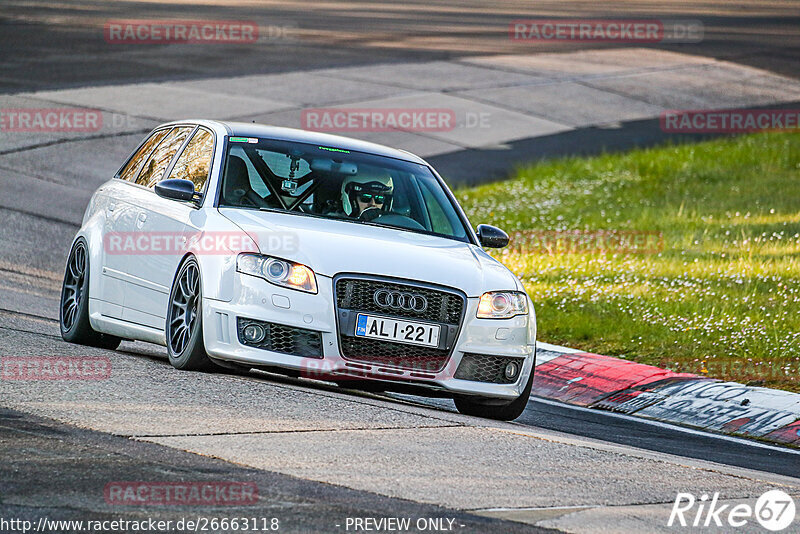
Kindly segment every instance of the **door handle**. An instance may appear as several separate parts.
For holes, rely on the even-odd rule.
[[[144,212],[140,212],[137,217],[137,227],[141,228],[142,226],[145,222],[147,218],[147,214]]]
[[[108,204],[107,209],[108,212],[113,212],[115,209],[116,204],[112,202]]]

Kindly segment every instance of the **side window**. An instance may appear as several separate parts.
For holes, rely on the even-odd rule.
[[[209,131],[203,129],[199,129],[189,142],[177,161],[169,178],[176,178],[189,180],[193,182],[195,191],[200,193],[204,188],[208,177],[213,154],[214,141],[213,136]]]
[[[125,167],[119,174],[120,178],[127,181],[134,181],[144,161],[150,154],[154,148],[166,135],[170,129],[165,129],[153,133],[134,155]]]
[[[161,179],[165,170],[178,150],[182,145],[194,127],[181,127],[173,129],[159,145],[144,165],[141,172],[136,180],[137,184],[151,188]]]

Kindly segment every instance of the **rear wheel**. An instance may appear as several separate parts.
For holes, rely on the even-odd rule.
[[[165,330],[169,360],[173,367],[183,370],[211,370],[215,367],[205,351],[203,340],[202,315],[202,298],[199,266],[195,258],[189,257],[180,267],[174,281],[170,296]]]
[[[474,397],[457,397],[454,399],[456,407],[460,413],[473,416],[505,421],[510,421],[515,419],[523,413],[528,403],[534,378],[534,370],[532,369],[527,383],[523,391],[519,397],[510,403],[500,404],[493,404],[492,401],[483,400],[479,400]]]
[[[112,350],[117,348],[121,342],[120,338],[92,330],[89,320],[89,262],[87,245],[83,238],[79,238],[73,245],[68,258],[61,294],[59,314],[60,330],[63,339],[68,342],[93,346]]]

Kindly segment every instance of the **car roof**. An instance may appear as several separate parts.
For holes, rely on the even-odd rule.
[[[262,124],[211,120],[182,120],[174,123],[193,123],[209,125],[220,125],[227,131],[229,136],[246,137],[254,137],[321,145],[328,147],[367,153],[428,165],[423,159],[409,152],[374,143],[336,135],[291,128],[271,126]]]

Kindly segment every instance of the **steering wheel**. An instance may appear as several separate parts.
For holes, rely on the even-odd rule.
[[[367,222],[377,221],[385,225],[415,230],[425,230],[425,227],[413,218],[395,213],[388,213],[379,208],[372,207],[366,209],[360,214],[359,218]]]
[[[380,209],[376,207],[370,207],[361,212],[358,219],[368,222],[374,221],[376,219],[381,216],[384,212]]]

